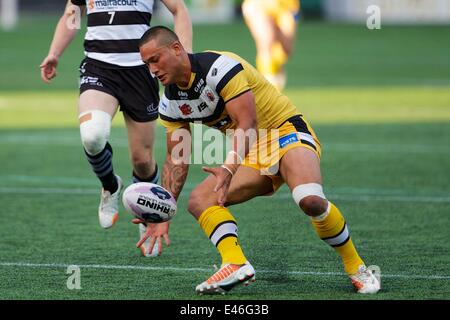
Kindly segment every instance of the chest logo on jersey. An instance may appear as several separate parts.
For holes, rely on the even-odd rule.
[[[178,91],[178,95],[180,99],[188,99],[188,93],[187,93],[183,91]]]
[[[199,112],[201,112],[209,107],[208,106],[205,102],[203,102],[199,104],[198,107],[197,106]]]
[[[198,83],[196,85],[194,89],[195,92],[197,93],[202,92],[203,89],[205,85],[205,83],[204,79],[200,79]]]
[[[205,94],[208,99],[212,102],[216,101],[215,100],[215,96],[211,90],[207,89],[203,90],[205,91]]]
[[[99,9],[110,8],[116,8],[122,6],[137,6],[137,0],[89,0],[88,6],[91,11],[95,9],[95,8]]]
[[[179,106],[179,108],[183,115],[186,116],[190,115],[193,111],[190,105],[186,104],[182,104],[184,105]]]
[[[200,94],[200,99],[205,103],[213,110],[214,110],[220,98],[216,92],[207,85],[206,84]]]

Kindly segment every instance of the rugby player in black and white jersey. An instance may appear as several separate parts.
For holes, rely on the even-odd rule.
[[[149,27],[155,4],[155,0],[69,0],[64,13],[58,22],[48,54],[40,65],[42,80],[48,83],[56,76],[59,59],[79,30],[70,27],[76,12],[87,13],[87,30],[84,43],[85,57],[80,65],[80,93],[78,107],[81,141],[88,161],[102,185],[101,196],[98,212],[100,226],[106,229],[113,226],[118,218],[120,193],[123,186],[121,178],[114,173],[112,162],[113,148],[108,142],[110,136],[111,122],[119,107],[123,115],[128,134],[130,156],[133,169],[132,178],[133,182],[146,181],[156,183],[159,177],[158,168],[153,155],[153,149],[155,126],[158,115],[159,93],[158,84],[142,61],[139,52],[138,42],[142,35]],[[175,31],[188,51],[192,51],[192,25],[188,10],[183,0],[160,0],[173,15]],[[140,249],[143,254],[149,256],[157,254],[158,249],[149,250],[143,245]],[[145,226],[139,224],[140,232],[145,232]],[[82,10],[72,10],[76,5]]]

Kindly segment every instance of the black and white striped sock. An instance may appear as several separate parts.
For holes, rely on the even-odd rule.
[[[159,170],[157,165],[155,162],[155,170],[151,176],[145,179],[141,178],[133,171],[132,177],[132,181],[133,183],[144,182],[148,182],[152,183],[157,184],[159,180]]]
[[[112,159],[113,151],[111,146],[107,141],[105,148],[99,153],[95,155],[88,154],[85,149],[85,155],[93,170],[101,182],[104,189],[112,193],[116,192],[118,188],[118,183],[113,170]]]

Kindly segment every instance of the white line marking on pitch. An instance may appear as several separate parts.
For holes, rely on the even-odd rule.
[[[407,195],[398,195],[376,194],[372,193],[368,194],[347,192],[329,192],[328,194],[330,199],[344,201],[358,201],[367,202],[374,201],[383,202],[388,201],[407,202],[442,203],[450,203],[450,197],[441,196]],[[55,195],[66,194],[87,195],[98,194],[100,189],[76,188],[46,188],[38,187],[34,188],[30,187],[4,187],[0,187],[0,194],[40,194]],[[286,193],[279,193],[271,197],[271,199],[282,200],[291,199],[291,195]],[[185,191],[193,190],[191,189],[194,187],[187,185]]]
[[[4,186],[0,186],[0,188],[17,188],[21,189],[25,188],[29,188],[34,184],[40,184],[39,188],[45,193],[45,189],[49,190],[60,189],[55,186],[64,186],[62,190],[63,193],[69,192],[73,186],[76,193],[81,190],[79,189],[87,190],[86,194],[95,193],[94,189],[90,188],[86,189],[88,187],[99,187],[99,181],[93,177],[53,176],[42,176],[18,174],[5,174],[0,176],[0,181],[4,182]],[[326,192],[332,194],[349,195],[378,196],[423,197],[440,198],[442,197],[447,198],[449,192],[442,192],[442,190],[430,189],[429,192],[432,196],[425,194],[413,194],[409,191],[401,188],[378,188],[356,187],[333,187],[327,188]],[[184,186],[184,190],[192,190],[197,184],[187,181]],[[284,192],[282,188],[277,194],[277,197]],[[16,185],[21,183],[27,185],[18,186]],[[50,185],[51,187],[43,187],[43,185]]]
[[[169,266],[158,267],[129,265],[105,265],[93,264],[89,265],[77,264],[67,264],[53,263],[43,264],[20,262],[0,262],[0,267],[14,267],[37,268],[66,268],[71,265],[75,265],[81,268],[91,269],[132,270],[141,270],[166,271],[189,272],[196,271],[208,273],[213,272],[212,268],[185,268]],[[268,270],[262,269],[256,271],[259,273],[269,273],[293,275],[294,276],[298,275],[303,276],[303,275],[324,276],[346,276],[346,273],[328,272],[298,271],[276,270]],[[428,280],[450,280],[450,275],[419,275],[385,274],[381,274],[382,277],[389,278],[423,279]]]

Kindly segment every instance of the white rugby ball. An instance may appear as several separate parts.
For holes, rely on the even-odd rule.
[[[177,204],[175,199],[170,192],[161,186],[156,184],[145,182],[138,182],[140,183],[135,183],[127,187],[124,191],[122,197],[122,201],[125,209],[135,217],[150,223],[158,223],[165,222],[173,218],[176,213],[177,208]]]

